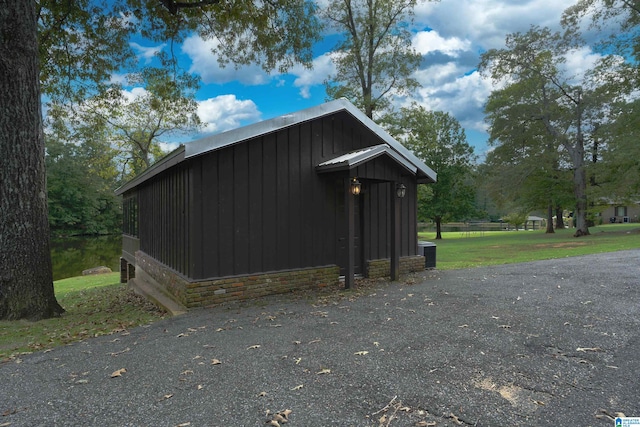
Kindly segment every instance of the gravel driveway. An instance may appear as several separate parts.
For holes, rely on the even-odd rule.
[[[615,413],[640,417],[640,249],[547,261],[451,271],[426,271],[397,283],[373,282],[366,291],[332,298],[280,297],[195,311],[146,326],[35,354],[0,366],[0,426],[248,426],[283,425],[292,426],[613,426]]]

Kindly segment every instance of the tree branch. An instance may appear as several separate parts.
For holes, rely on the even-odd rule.
[[[220,0],[210,0],[188,1],[162,0],[159,0],[167,9],[171,14],[176,15],[180,9],[193,8],[199,8],[205,6],[212,5],[216,5],[220,3]]]

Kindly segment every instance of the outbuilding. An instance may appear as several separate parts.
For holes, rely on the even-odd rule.
[[[251,298],[298,289],[337,285],[342,275],[347,288],[352,286],[355,275],[397,278],[400,273],[425,269],[424,257],[418,253],[417,230],[417,184],[435,182],[437,174],[348,101],[342,99],[188,143],[178,148],[117,191],[123,198],[123,249],[121,261],[122,282],[132,281],[134,286],[153,286],[187,308],[214,304],[233,299]]]

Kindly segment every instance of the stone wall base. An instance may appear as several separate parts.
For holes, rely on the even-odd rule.
[[[365,277],[372,278],[390,277],[390,259],[378,259],[376,260],[367,260],[365,263]],[[400,274],[405,274],[425,270],[425,258],[421,255],[414,255],[416,256],[400,257]]]
[[[332,286],[337,287],[339,282],[339,267],[334,265],[273,272],[219,278],[201,281],[190,281],[139,250],[136,254],[136,264],[161,286],[163,291],[178,302],[188,308],[208,306],[230,301],[258,298],[264,296],[290,292],[295,290],[316,289]]]

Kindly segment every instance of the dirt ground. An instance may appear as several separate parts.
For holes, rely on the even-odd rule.
[[[0,426],[453,426],[613,426],[616,414],[640,417],[640,249],[547,261],[451,271],[427,271],[395,283],[373,282],[364,291],[325,298],[286,296],[200,310],[114,335],[99,337],[46,352],[35,353],[0,366]]]

